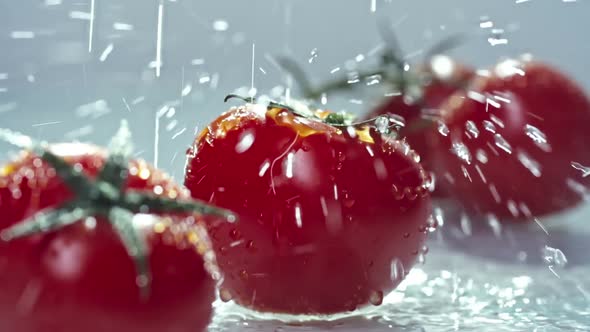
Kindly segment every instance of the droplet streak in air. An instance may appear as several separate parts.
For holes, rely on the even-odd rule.
[[[518,151],[517,152],[517,157],[521,164],[527,169],[536,177],[541,177],[541,165],[536,161],[529,156],[526,152],[520,150]]]
[[[246,131],[242,133],[238,143],[235,148],[235,151],[240,154],[246,152],[253,145],[255,138],[254,133],[251,131]]]
[[[541,149],[546,152],[551,152],[551,147],[544,132],[543,132],[538,128],[529,124],[526,124],[524,130],[525,130],[525,134]]]
[[[472,156],[469,150],[465,144],[461,142],[457,141],[456,141],[452,143],[452,151],[459,159],[463,160],[466,164],[471,164],[472,158]]]
[[[512,149],[511,145],[507,142],[505,138],[499,134],[495,134],[494,137],[495,145],[507,153],[510,154],[512,153]]]

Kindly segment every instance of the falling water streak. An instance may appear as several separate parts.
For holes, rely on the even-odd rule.
[[[534,218],[535,223],[539,225],[539,227],[547,234],[545,235],[549,235],[548,231],[547,230],[544,226],[540,221],[538,218]]]
[[[295,206],[295,213],[296,223],[298,228],[302,228],[303,225],[302,224],[301,207],[298,202]]]
[[[168,112],[169,108],[168,106],[164,106],[156,113],[155,124],[154,146],[154,167],[156,168],[158,167],[159,151],[159,140],[160,122],[160,118],[162,117]]]
[[[160,2],[158,8],[158,16],[157,29],[156,52],[156,77],[160,77],[162,62],[161,63],[162,47],[162,31],[163,15],[164,5],[163,0],[160,0]]]
[[[130,112],[132,111],[126,99],[124,98],[126,97],[122,97],[122,100],[127,110]]]
[[[251,94],[255,94],[253,93],[255,90],[254,84],[255,78],[255,43],[253,43],[252,46],[252,53],[251,72],[251,88],[250,90]]]
[[[88,52],[90,53],[92,52],[93,42],[94,27],[95,11],[95,0],[91,0],[90,17],[89,23],[88,42]]]
[[[180,106],[180,111],[184,110],[183,109],[184,101],[185,92],[184,94],[185,88],[185,68],[183,65],[181,68],[181,87]]]
[[[50,122],[47,122],[43,123],[33,124],[32,127],[38,127],[50,125],[59,124],[63,122],[64,121],[54,121]]]
[[[376,0],[371,0],[371,2],[370,11],[374,13],[375,11],[376,13]]]
[[[100,61],[101,62],[107,61],[106,60],[111,53],[113,51],[114,47],[113,43],[110,43],[105,49],[102,53],[99,59]]]
[[[293,147],[297,141],[299,137],[299,133],[296,133],[296,135],[292,142],[290,143],[283,153],[273,160],[270,166],[270,172],[271,188],[273,192],[273,193],[276,197],[276,191],[275,187],[273,171],[275,163],[289,153],[289,152]]]
[[[582,177],[585,177],[583,178],[590,176],[590,167],[585,166],[577,162],[571,162],[571,166],[575,169],[578,170],[582,173]]]

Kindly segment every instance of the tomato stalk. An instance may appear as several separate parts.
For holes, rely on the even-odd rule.
[[[284,109],[298,116],[319,121],[337,128],[342,128],[366,126],[372,125],[375,128],[382,134],[392,134],[391,129],[396,127],[397,123],[390,116],[384,115],[361,121],[355,121],[355,115],[346,112],[336,113],[332,112],[323,117],[317,115],[318,109],[312,109],[306,106],[306,110],[304,110],[274,101],[268,101],[266,105],[269,108],[279,108]],[[259,101],[254,97],[245,97],[234,94],[230,94],[225,97],[224,102],[235,98],[250,103],[256,103]]]
[[[397,39],[392,29],[385,25],[384,21],[380,21],[379,29],[387,47],[383,53],[379,64],[376,68],[352,73],[355,82],[366,81],[376,79],[397,90],[402,97],[408,99],[421,109],[425,107],[423,97],[423,87],[436,77],[429,71],[411,71],[407,62],[403,60],[401,48]],[[279,57],[277,60],[280,66],[289,73],[298,84],[302,92],[304,99],[317,100],[328,93],[354,89],[358,86],[352,83],[349,76],[326,82],[314,87],[304,70],[293,59],[286,57]],[[426,53],[425,59],[431,59],[437,55],[442,54],[463,44],[466,36],[458,34],[446,38],[433,45]],[[433,123],[434,119],[424,119],[424,123],[414,124],[409,128],[404,128],[409,132],[419,132]],[[455,81],[451,80],[442,82],[449,87],[456,89],[464,89],[468,83],[467,79]],[[370,119],[369,122],[375,119]]]

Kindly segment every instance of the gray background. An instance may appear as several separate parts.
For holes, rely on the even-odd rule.
[[[417,61],[421,57],[415,55],[442,38],[458,32],[471,34],[470,41],[452,53],[459,59],[478,67],[488,67],[502,57],[528,52],[559,66],[586,87],[590,87],[588,63],[590,46],[583,37],[590,27],[590,4],[587,0],[565,3],[559,0],[531,0],[521,3],[510,0],[483,1],[479,0],[376,0],[376,12],[370,12],[371,0],[355,1],[306,1],[284,0],[232,1],[225,0],[207,1],[186,0],[164,1],[162,72],[159,78],[154,77],[155,70],[147,65],[155,59],[158,0],[95,0],[93,51],[88,53],[88,20],[71,18],[71,12],[90,12],[90,0],[0,0],[0,72],[8,75],[0,82],[0,126],[16,129],[49,140],[77,139],[105,144],[123,116],[131,121],[138,155],[150,161],[154,158],[154,137],[155,113],[166,103],[180,101],[183,87],[192,83],[192,92],[184,97],[173,118],[162,120],[159,161],[161,166],[178,177],[182,174],[182,153],[191,142],[195,127],[200,128],[229,106],[222,104],[222,96],[240,87],[251,87],[252,44],[255,43],[255,85],[260,93],[267,93],[272,87],[286,83],[286,76],[267,59],[272,55],[288,54],[301,63],[315,80],[325,80],[342,73],[330,74],[331,70],[363,53],[367,59],[358,65],[367,65],[375,58],[366,54],[381,43],[375,24],[378,17],[387,17],[394,23],[405,53]],[[508,44],[492,47],[487,41],[491,30],[479,28],[485,15],[493,22],[495,28],[504,29]],[[358,112],[371,106],[371,100],[364,100],[362,105],[349,102],[354,96],[328,99],[332,109]],[[82,116],[76,111],[79,106],[103,99],[109,108],[104,112],[93,111],[89,106],[90,115]],[[32,31],[36,36],[31,39],[11,39],[13,31]],[[212,23],[217,20],[225,20],[229,25],[226,31],[215,31]],[[199,85],[199,78],[218,77],[218,86],[211,87],[211,82]],[[133,30],[122,31],[114,29],[114,23],[132,24]],[[114,48],[104,62],[99,61],[102,54],[111,42]],[[9,146],[0,145],[1,159],[5,159]],[[309,65],[308,60],[314,47],[318,57]],[[173,119],[179,123],[169,132],[166,128]],[[134,106],[131,102],[142,95],[146,99]],[[192,59],[203,59],[203,65],[191,65]],[[75,135],[80,127],[85,135]],[[123,98],[131,105],[128,111]]]
[[[315,81],[325,80],[343,73],[329,73],[363,53],[366,59],[358,66],[365,66],[376,60],[368,53],[381,43],[376,27],[377,17],[389,18],[395,27],[406,55],[416,62],[420,60],[419,52],[442,38],[458,32],[470,34],[469,42],[452,52],[453,56],[476,67],[489,67],[502,57],[531,52],[538,58],[558,66],[590,91],[590,47],[586,35],[590,28],[590,1],[565,2],[558,0],[531,0],[521,3],[516,0],[376,0],[376,12],[370,12],[371,1],[313,0],[202,1],[188,0],[164,1],[162,69],[160,78],[148,64],[155,59],[158,0],[96,0],[92,53],[88,51],[88,20],[72,18],[90,10],[90,0],[0,0],[0,127],[15,129],[45,140],[58,141],[77,139],[106,145],[123,117],[130,121],[138,156],[154,161],[155,115],[165,104],[175,104],[176,113],[160,120],[159,164],[178,178],[182,177],[184,152],[191,143],[196,128],[201,128],[229,106],[222,103],[226,94],[243,87],[250,88],[252,76],[252,45],[255,44],[254,84],[260,93],[267,93],[275,86],[288,84],[285,74],[269,61],[270,56],[288,54],[301,63]],[[418,287],[405,296],[416,299],[416,307],[384,306],[380,314],[402,325],[394,327],[388,322],[355,318],[327,326],[326,330],[351,331],[448,331],[456,322],[448,321],[449,313],[465,313],[462,331],[520,331],[544,324],[551,327],[539,331],[578,330],[572,327],[587,323],[590,288],[587,268],[575,267],[586,263],[587,236],[579,233],[582,224],[588,225],[580,211],[565,219],[571,226],[576,219],[580,225],[559,232],[551,229],[551,240],[566,252],[573,268],[558,279],[539,261],[529,267],[494,265],[496,260],[511,263],[519,250],[535,254],[548,241],[538,229],[535,236],[525,231],[509,245],[486,234],[448,244],[471,253],[471,259],[434,250],[425,269],[432,276],[448,268],[465,280],[473,279],[480,288],[488,282],[509,287],[513,276],[530,275],[538,279],[526,296],[548,300],[551,305],[528,306],[495,324],[469,320],[478,317],[497,319],[499,311],[510,311],[485,289],[473,290],[477,298],[492,304],[483,314],[470,317],[471,304],[449,306],[448,292],[454,292],[454,283],[441,285],[432,298],[425,296]],[[248,317],[233,317],[219,314],[211,331],[235,331],[237,325],[248,331],[320,331],[321,326],[283,327],[277,322],[249,322]],[[358,94],[328,98],[331,109],[361,112],[374,104],[375,100]],[[479,24],[489,20],[503,33],[509,44],[493,46],[489,43],[490,29],[482,29]],[[9,158],[12,147],[0,142],[0,161]],[[33,39],[13,39],[14,31],[34,32]],[[214,31],[215,20],[228,22],[227,31]],[[122,31],[114,29],[114,23],[130,24],[134,29]],[[110,43],[114,48],[104,62],[100,58]],[[315,48],[318,54],[312,63],[307,62]],[[181,94],[187,85],[193,86],[190,93]],[[203,82],[206,76],[217,83]],[[202,59],[199,65],[192,64],[194,59]],[[349,99],[360,99],[362,104],[354,103]]]

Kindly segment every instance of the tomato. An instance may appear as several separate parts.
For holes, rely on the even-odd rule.
[[[397,117],[405,123],[399,130],[399,137],[404,138],[420,156],[422,165],[428,170],[436,170],[433,158],[433,150],[436,146],[438,126],[437,122],[440,118],[441,106],[447,98],[457,91],[463,89],[474,76],[474,71],[470,68],[457,62],[445,55],[436,55],[430,59],[429,63],[405,74],[408,86],[400,93],[384,100],[381,105],[367,114],[364,118],[365,120],[374,118],[380,115],[386,115]],[[434,191],[438,193],[449,191],[444,189]]]
[[[294,114],[292,110],[275,105],[268,108],[262,105],[248,104],[225,112],[199,134],[188,154],[185,183],[193,197],[233,211],[239,216],[239,222],[233,224],[210,222],[206,224],[224,280],[220,286],[220,297],[260,311],[296,314],[327,314],[349,311],[369,303],[379,305],[384,295],[396,287],[418,259],[425,253],[424,241],[429,227],[430,205],[427,175],[414,158],[418,157],[403,143],[379,134],[374,128],[330,125],[323,121]]]
[[[446,126],[437,139],[440,145],[435,151],[437,163],[454,185],[454,193],[469,211],[479,214],[493,214],[502,221],[530,219],[564,210],[581,202],[586,193],[590,178],[585,178],[573,165],[590,165],[590,150],[587,145],[590,140],[590,132],[587,127],[590,122],[590,101],[581,88],[568,77],[554,68],[526,57],[518,60],[511,59],[502,62],[490,70],[489,75],[478,77],[467,90],[458,92],[443,105],[443,122]]]
[[[205,330],[211,316],[215,282],[206,269],[202,254],[207,254],[207,265],[213,264],[209,243],[203,228],[197,224],[199,216],[186,212],[187,207],[175,206],[191,198],[165,174],[141,161],[129,161],[129,168],[107,156],[105,151],[93,146],[76,143],[53,145],[43,153],[24,152],[17,160],[0,168],[0,225],[2,240],[0,244],[0,330],[26,332],[53,331],[57,332],[152,331],[192,332]],[[102,194],[104,187],[115,183],[123,178],[121,196],[112,201]],[[115,178],[104,175],[110,166]],[[131,195],[135,195],[136,203],[131,202]],[[60,210],[60,218],[52,214]],[[139,212],[133,208],[141,204]],[[36,222],[39,228],[31,227]]]

